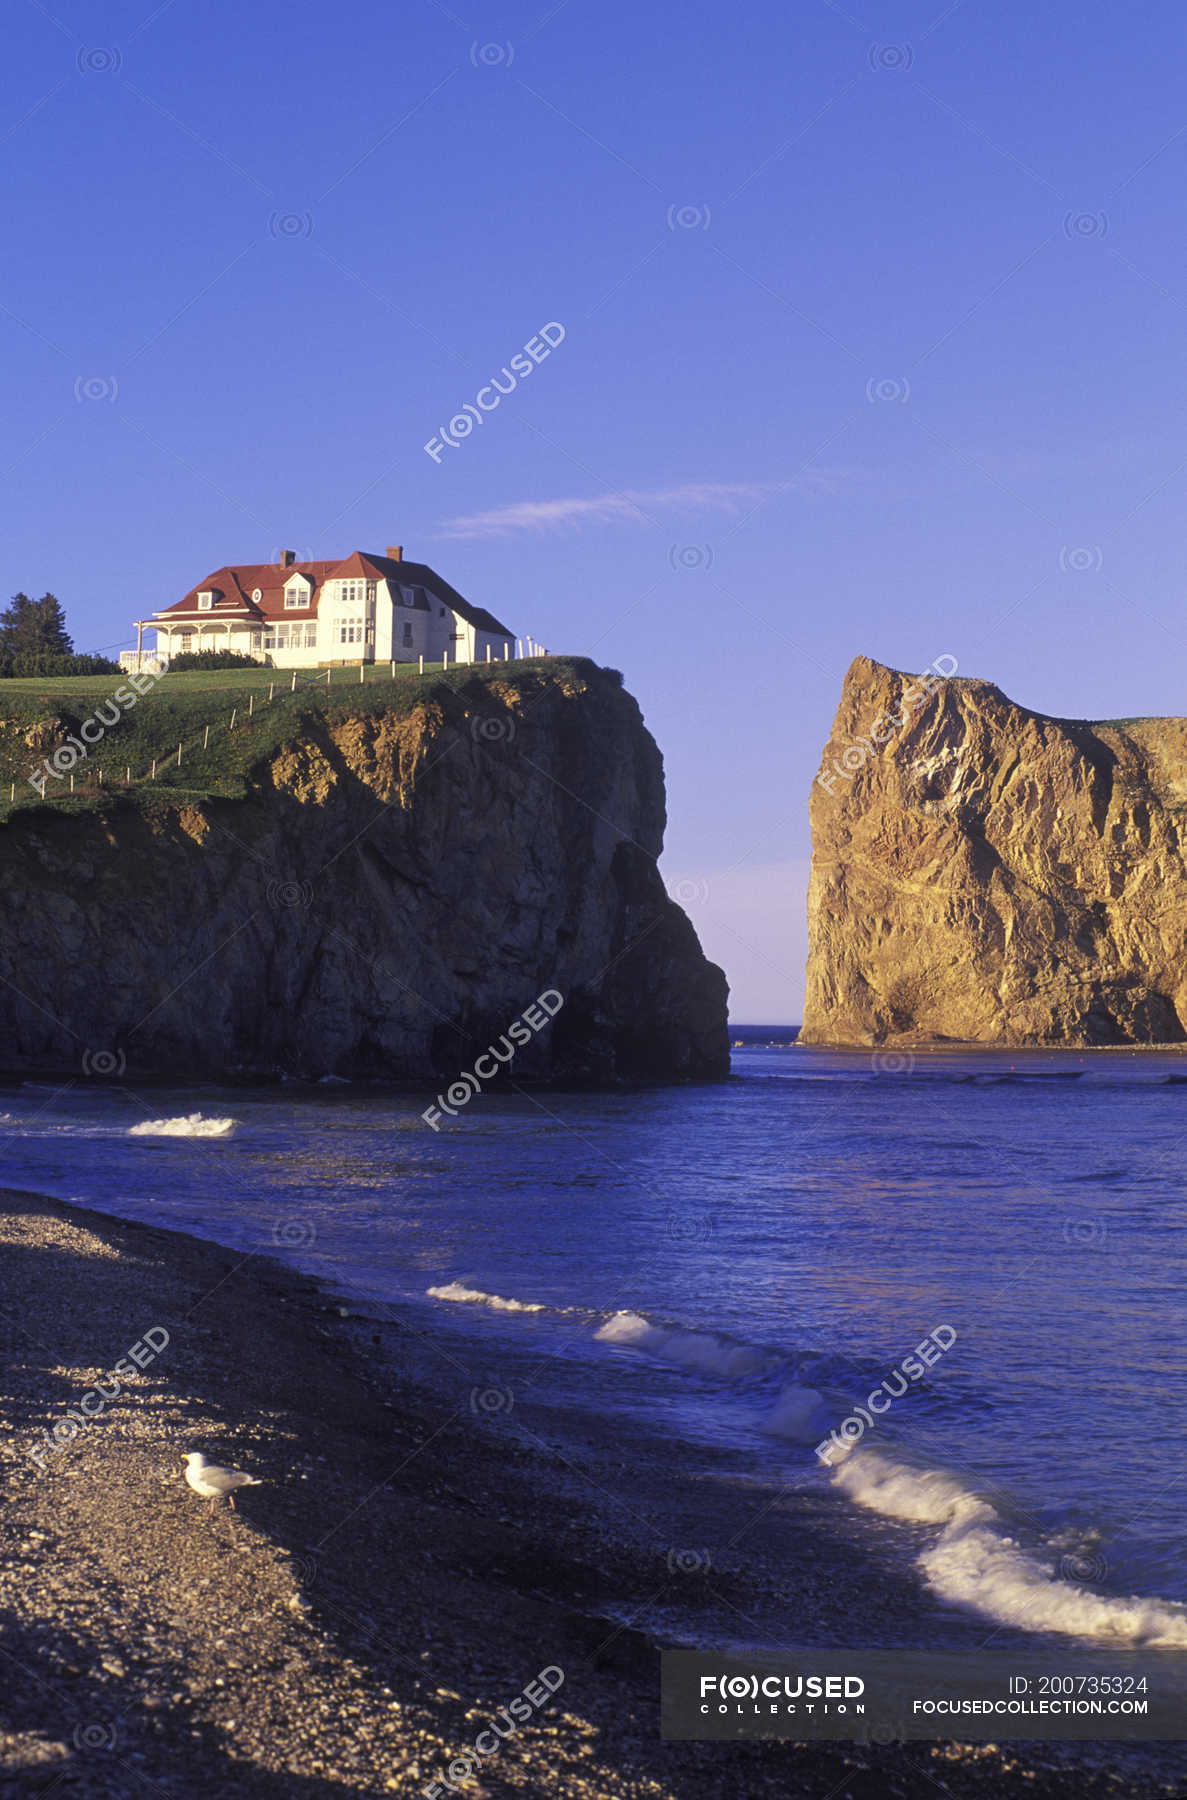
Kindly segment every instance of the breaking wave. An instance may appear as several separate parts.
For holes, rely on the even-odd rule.
[[[769,1415],[763,1423],[763,1430],[769,1434],[789,1439],[795,1442],[810,1443],[818,1441],[827,1435],[829,1421],[824,1418],[825,1400],[820,1391],[811,1387],[789,1385],[783,1389]]]
[[[537,1313],[547,1310],[544,1304],[525,1302],[488,1293],[478,1289],[470,1288],[459,1282],[452,1282],[444,1285],[429,1287],[426,1291],[428,1297],[451,1302],[483,1305],[498,1311],[528,1313]]]
[[[628,1311],[616,1312],[594,1335],[600,1341],[626,1348],[642,1350],[662,1361],[705,1374],[731,1380],[768,1372],[779,1361],[771,1353],[714,1333],[653,1324],[641,1315]]]
[[[931,1587],[940,1595],[997,1622],[1033,1632],[1047,1632],[1151,1646],[1187,1647],[1187,1605],[1158,1598],[1102,1595],[1058,1575],[1055,1564],[1038,1551],[1026,1550],[1009,1533],[996,1508],[943,1471],[910,1467],[875,1451],[855,1449],[833,1469],[833,1483],[856,1503],[895,1520],[942,1527],[938,1540],[918,1560]]]
[[[127,1135],[133,1137],[171,1137],[194,1138],[227,1137],[233,1133],[239,1123],[235,1118],[207,1118],[199,1113],[164,1119],[143,1121],[128,1129]]]

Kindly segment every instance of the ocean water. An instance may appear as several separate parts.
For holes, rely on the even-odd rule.
[[[710,1543],[724,1504],[764,1519],[781,1497],[801,1496],[872,1565],[917,1585],[917,1633],[931,1643],[946,1620],[1009,1640],[1187,1659],[1184,1144],[1187,1061],[1154,1052],[847,1054],[764,1042],[748,1031],[726,1084],[604,1093],[540,1091],[482,1095],[435,1133],[419,1116],[432,1096],[366,1085],[191,1088],[18,1084],[1,1091],[3,1181],[280,1257],[331,1282],[352,1309],[414,1327],[423,1379],[451,1384],[492,1424],[598,1453],[607,1472],[585,1496],[590,1509],[672,1508],[684,1544]],[[774,1643],[796,1623],[779,1617],[779,1585],[744,1621],[690,1608],[664,1621],[676,1636]]]

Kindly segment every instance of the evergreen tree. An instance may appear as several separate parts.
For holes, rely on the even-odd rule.
[[[16,659],[49,656],[69,656],[73,650],[73,642],[66,628],[64,612],[58,599],[48,592],[35,601],[22,592],[14,596],[9,606],[0,616],[0,666],[10,667]]]

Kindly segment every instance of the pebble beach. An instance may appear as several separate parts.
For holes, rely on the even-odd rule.
[[[5,1350],[0,1440],[6,1504],[0,1517],[0,1795],[257,1797],[278,1800],[400,1794],[671,1800],[762,1794],[847,1797],[926,1794],[1083,1796],[1171,1794],[1175,1785],[1153,1762],[1146,1782],[1087,1747],[663,1744],[658,1735],[658,1646],[599,1607],[608,1572],[577,1530],[561,1544],[532,1496],[547,1486],[531,1454],[400,1379],[370,1320],[345,1316],[331,1293],[272,1260],[22,1192],[6,1191],[0,1216]],[[260,1479],[212,1517],[183,1479],[183,1455],[195,1449]],[[830,1549],[804,1543],[804,1573]]]

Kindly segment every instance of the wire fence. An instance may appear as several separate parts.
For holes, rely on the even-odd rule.
[[[92,799],[103,794],[155,783],[168,772],[183,769],[186,758],[209,750],[212,733],[231,732],[246,725],[276,699],[297,694],[393,681],[403,677],[506,668],[513,659],[488,657],[474,662],[449,661],[429,662],[421,655],[415,662],[341,664],[318,668],[303,678],[301,670],[284,671],[279,680],[270,680],[266,695],[251,688],[233,687],[205,689],[212,699],[236,697],[228,715],[205,722],[190,737],[180,737],[176,749],[149,759],[147,768],[134,775],[131,762],[91,762],[91,750],[98,750],[103,736],[90,745],[71,737],[45,758],[23,783],[12,779],[5,812],[72,795]],[[521,641],[529,660],[549,655],[531,639]],[[171,792],[183,793],[176,782],[168,783]],[[80,759],[88,765],[83,771],[76,769]],[[156,679],[165,679],[167,667]],[[196,788],[193,793],[211,792]]]

